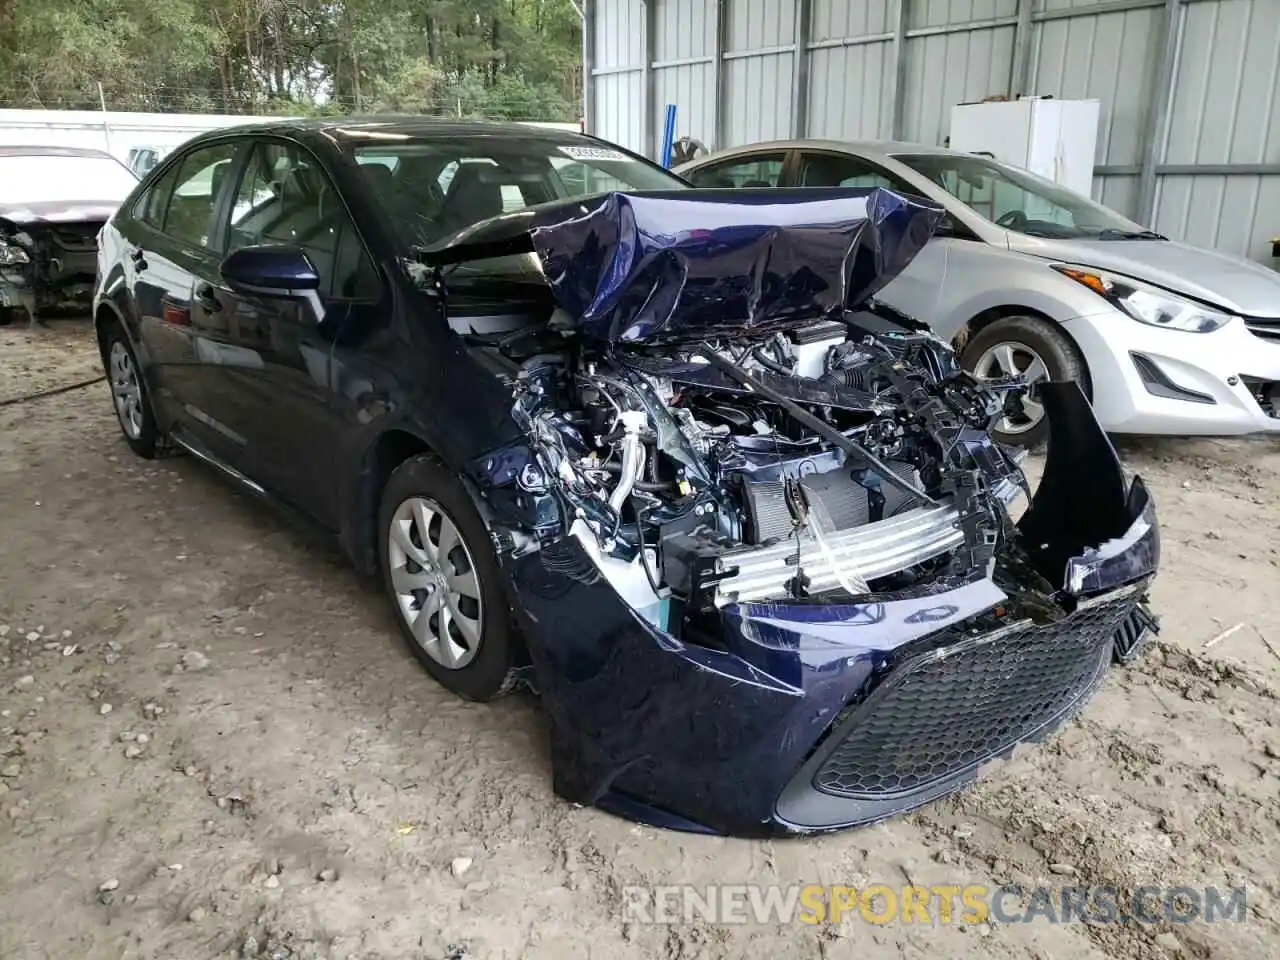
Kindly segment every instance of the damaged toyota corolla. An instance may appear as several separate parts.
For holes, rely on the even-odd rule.
[[[1131,659],[1157,625],[1145,598],[1160,557],[1154,506],[1140,478],[1129,479],[1075,384],[1036,385],[1051,425],[1045,471],[1033,497],[1013,452],[990,440],[992,424],[1025,398],[1025,383],[978,384],[921,321],[882,307],[874,297],[929,240],[942,211],[886,190],[685,191],[640,159],[580,136],[524,132],[506,149],[461,124],[447,140],[380,126],[375,138],[349,126],[312,148],[310,190],[343,189],[363,243],[342,266],[342,223],[323,279],[314,253],[293,244],[231,241],[256,216],[306,235],[299,212],[276,208],[289,188],[259,187],[253,178],[290,166],[242,133],[195,146],[232,165],[210,243],[223,258],[217,278],[196,278],[184,321],[172,296],[159,316],[117,262],[152,258],[146,235],[119,217],[108,230],[98,325],[126,439],[146,456],[172,439],[259,493],[285,501],[332,528],[358,567],[381,570],[402,632],[433,677],[461,696],[489,700],[523,682],[539,694],[551,720],[553,781],[561,796],[659,826],[744,835],[804,833],[865,824],[915,807],[969,782],[983,765],[1052,730],[1090,698],[1111,663]],[[184,336],[210,369],[197,376],[170,369]],[[308,414],[306,382],[324,397]]]

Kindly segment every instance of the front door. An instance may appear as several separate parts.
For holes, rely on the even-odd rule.
[[[264,138],[250,141],[249,152],[228,208],[227,252],[261,244],[292,244],[307,253],[322,280],[317,301],[247,295],[235,292],[216,274],[195,290],[216,308],[217,321],[203,331],[205,375],[216,416],[247,440],[234,467],[296,507],[327,523],[334,522],[336,489],[332,464],[336,412],[332,397],[330,357],[334,340],[355,304],[378,300],[378,276],[334,187],[314,157],[295,143]]]

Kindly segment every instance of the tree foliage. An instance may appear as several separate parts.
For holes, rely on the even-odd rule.
[[[285,114],[395,111],[514,119],[575,120],[581,95],[580,20],[572,0],[0,0],[0,106],[95,109],[105,102],[109,109]]]

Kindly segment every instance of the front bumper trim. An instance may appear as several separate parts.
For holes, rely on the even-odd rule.
[[[1137,606],[1144,585],[1138,584],[1082,603],[1064,620],[1038,626],[1027,619],[983,634],[965,636],[941,646],[934,645],[898,661],[862,701],[850,707],[780,795],[775,813],[780,821],[797,830],[837,829],[863,824],[910,810],[952,791],[975,778],[987,763],[1009,756],[1018,744],[1041,740],[1071,717],[1091,698],[1112,660],[1115,644]]]

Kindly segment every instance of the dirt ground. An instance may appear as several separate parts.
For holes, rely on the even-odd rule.
[[[0,406],[0,897],[0,958],[120,957],[527,958],[809,958],[986,956],[1000,958],[1260,958],[1280,955],[1280,444],[1238,441],[1124,443],[1122,455],[1154,488],[1164,535],[1164,565],[1153,594],[1165,630],[1138,665],[1113,672],[1090,707],[1046,746],[1026,749],[962,794],[881,826],[808,840],[751,842],[659,832],[568,804],[552,795],[545,718],[524,693],[484,707],[459,701],[434,684],[403,649],[385,602],[328,547],[311,541],[189,457],[149,464],[132,456],[120,438],[103,383],[29,403]],[[851,915],[837,925],[648,925],[622,922],[621,889],[636,884],[872,884],[1167,885],[1248,887],[1245,923],[871,925]],[[84,321],[60,321],[50,330],[0,329],[0,400],[94,375],[97,362]]]

